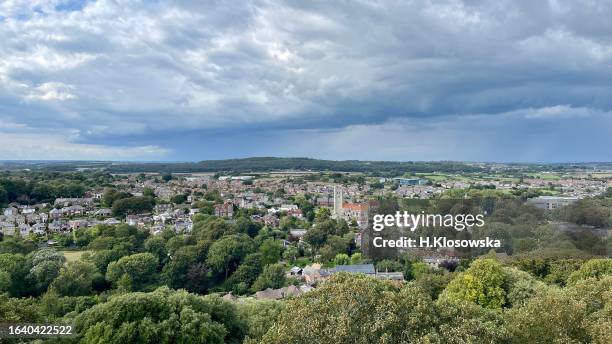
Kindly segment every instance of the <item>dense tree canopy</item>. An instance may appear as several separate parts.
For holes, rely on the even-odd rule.
[[[155,273],[158,265],[158,259],[153,255],[149,253],[140,253],[123,257],[115,262],[111,262],[108,266],[106,274],[106,279],[113,283],[118,283],[123,279],[129,279],[130,285],[128,290],[140,290],[145,287],[154,282],[157,278]]]
[[[230,235],[215,242],[211,247],[208,255],[207,262],[212,269],[218,272],[223,273],[227,276],[232,272],[235,271],[239,264],[244,258],[246,255],[254,250],[252,239],[245,235]]]
[[[173,291],[166,288],[162,288],[150,293],[133,293],[117,296],[102,304],[95,306],[79,315],[76,319],[75,325],[81,339],[88,343],[115,343],[119,344],[144,343],[241,343],[246,331],[245,325],[238,315],[234,306],[215,297],[211,296],[200,297],[183,291]]]
[[[506,294],[503,288],[505,281],[505,275],[500,263],[492,259],[484,259],[475,261],[464,273],[461,273],[449,283],[441,297],[452,302],[456,302],[466,301],[473,302],[486,308],[499,308],[506,303]]]
[[[0,178],[0,206],[4,205],[11,202],[18,202],[24,204],[32,204],[46,202],[52,202],[57,198],[66,198],[83,197],[86,189],[82,181],[71,174],[66,174],[61,177],[56,176],[50,181],[46,179],[46,174],[34,175],[41,178],[25,179],[16,177]]]
[[[130,197],[124,198],[114,201],[112,207],[112,211],[115,216],[124,216],[130,214],[139,214],[152,211],[154,203],[152,199],[153,198],[141,196],[143,197]]]
[[[60,270],[59,274],[50,286],[54,291],[63,296],[83,296],[90,295],[97,284],[102,284],[104,278],[102,274],[98,271],[93,263],[81,261],[74,261],[69,263]]]

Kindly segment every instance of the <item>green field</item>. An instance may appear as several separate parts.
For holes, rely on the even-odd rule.
[[[440,182],[445,181],[450,178],[447,176],[449,175],[441,174],[432,174],[420,173],[416,173],[416,174],[418,177],[430,180],[433,182]]]
[[[76,261],[80,259],[83,254],[84,253],[89,251],[83,250],[81,251],[61,251],[64,255],[66,257],[66,261],[69,262]]]
[[[561,176],[557,174],[549,173],[529,173],[526,175],[532,178],[538,178],[544,180],[557,180],[561,179]]]

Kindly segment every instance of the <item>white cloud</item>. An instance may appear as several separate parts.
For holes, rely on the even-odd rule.
[[[528,119],[543,119],[566,118],[581,118],[593,116],[607,116],[612,118],[612,112],[605,112],[594,109],[582,107],[576,108],[569,105],[555,105],[557,106],[546,107],[538,109],[530,109],[515,111],[514,113],[520,112],[524,113],[524,117]]]
[[[46,82],[33,88],[31,93],[26,96],[29,99],[41,100],[46,101],[63,101],[75,99],[78,97],[72,93],[73,88],[72,86],[57,82]]]
[[[61,135],[22,133],[17,134],[13,133],[0,133],[0,160],[63,160],[65,159],[76,160],[160,160],[167,156],[170,151],[156,146],[112,146],[93,144],[88,144],[71,142]]]

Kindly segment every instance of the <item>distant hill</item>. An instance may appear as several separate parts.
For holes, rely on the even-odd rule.
[[[379,161],[364,161],[350,160],[344,161],[322,160],[307,158],[255,157],[251,158],[218,160],[210,160],[192,163],[154,163],[113,165],[106,168],[111,172],[234,172],[239,173],[293,170],[306,171],[321,171],[394,173],[415,172],[472,172],[481,171],[482,167],[475,166],[464,163],[452,162],[401,162]]]
[[[433,172],[452,173],[486,172],[492,170],[504,169],[524,172],[577,170],[581,171],[599,169],[612,170],[612,163],[599,163],[515,164],[454,162],[450,161],[426,162],[369,161],[349,160],[341,161],[306,158],[252,157],[251,158],[216,160],[209,160],[197,162],[134,162],[82,161],[0,161],[0,170],[22,170],[75,171],[100,170],[115,173],[135,173],[146,172],[169,173],[193,173],[197,172],[240,173],[295,170],[300,171],[323,171],[371,173],[377,175],[401,175],[405,173],[429,173]]]

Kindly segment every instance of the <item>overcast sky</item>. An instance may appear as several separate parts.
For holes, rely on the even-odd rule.
[[[612,161],[612,1],[501,1],[273,1],[1,0],[0,5],[0,159],[189,160],[198,160],[255,156],[298,156],[330,159],[515,161],[522,162]]]

